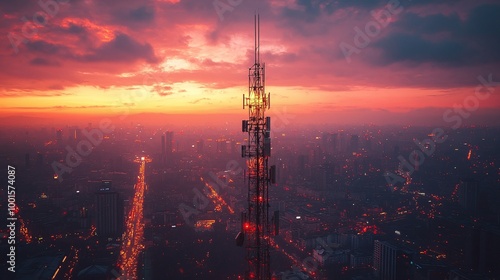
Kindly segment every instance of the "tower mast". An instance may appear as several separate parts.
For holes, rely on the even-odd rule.
[[[271,280],[270,261],[270,243],[269,200],[269,184],[274,181],[274,165],[270,170],[267,162],[271,152],[270,133],[271,124],[270,117],[265,117],[266,109],[270,108],[270,94],[265,94],[265,65],[260,63],[260,24],[259,15],[255,15],[254,20],[254,64],[249,69],[249,89],[248,96],[243,95],[243,110],[248,106],[249,118],[242,121],[242,132],[248,132],[248,143],[242,146],[242,156],[247,158],[248,207],[245,213],[242,213],[242,229],[236,240],[238,245],[242,246],[244,242],[247,253],[246,258],[248,266],[245,279]]]

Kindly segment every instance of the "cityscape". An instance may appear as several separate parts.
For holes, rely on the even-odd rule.
[[[163,0],[115,2],[42,0],[0,4],[5,45],[0,47],[0,79],[0,165],[4,168],[0,190],[0,206],[5,226],[0,227],[1,279],[104,280],[118,279],[373,280],[500,280],[500,81],[500,4],[495,1],[462,1],[437,3],[430,1],[327,1]]]
[[[463,127],[452,134],[451,129],[445,131],[449,138],[441,137],[444,142],[430,142],[420,151],[429,153],[424,160],[411,158],[412,151],[419,151],[414,139],[429,139],[432,129],[425,127],[394,127],[360,126],[319,130],[308,127],[296,127],[273,136],[272,162],[277,166],[276,183],[269,188],[271,209],[279,211],[279,235],[272,237],[271,264],[273,276],[279,279],[378,279],[397,271],[395,279],[447,279],[452,276],[461,279],[495,279],[499,274],[497,253],[499,248],[500,192],[496,187],[500,181],[498,162],[499,128]],[[100,144],[61,182],[50,163],[60,161],[67,145],[74,146],[85,140],[83,130],[92,131],[93,123],[86,128],[67,127],[57,131],[47,128],[28,130],[13,128],[2,133],[3,152],[16,166],[17,199],[19,207],[17,215],[23,222],[19,231],[16,259],[21,260],[16,275],[20,279],[114,279],[113,271],[126,271],[134,279],[238,279],[245,270],[243,249],[236,246],[234,239],[241,227],[240,213],[244,211],[247,193],[243,187],[245,162],[238,149],[243,138],[237,131],[202,129],[167,131],[161,128],[148,128],[138,124],[104,135]]]

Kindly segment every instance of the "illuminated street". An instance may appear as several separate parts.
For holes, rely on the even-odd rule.
[[[137,182],[135,185],[135,192],[131,208],[126,220],[125,230],[118,266],[123,276],[130,277],[133,279],[137,279],[137,265],[140,252],[144,249],[143,240],[144,227],[143,220],[143,210],[144,192],[146,187],[145,180],[145,168],[146,160],[143,156],[140,161],[140,167]]]
[[[211,184],[206,180],[202,177],[200,177],[200,179],[203,183],[204,181],[205,187],[210,191],[207,193],[207,197],[211,199],[211,200],[215,206],[215,211],[217,212],[221,212],[224,205],[227,209],[230,214],[234,214],[235,212],[230,205],[227,204],[227,203]]]

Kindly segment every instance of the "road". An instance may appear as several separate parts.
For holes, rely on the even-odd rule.
[[[138,174],[137,182],[134,187],[135,188],[135,192],[132,203],[132,206],[126,220],[126,225],[118,266],[124,279],[137,279],[137,270],[139,254],[144,249],[143,238],[144,231],[143,214],[143,210],[144,194],[146,186],[145,181],[145,171],[146,161],[144,157],[140,161],[139,176]]]

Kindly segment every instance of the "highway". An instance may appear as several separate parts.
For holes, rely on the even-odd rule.
[[[139,173],[135,187],[135,193],[133,199],[131,208],[126,219],[125,230],[118,265],[122,275],[131,279],[137,279],[137,270],[139,254],[144,249],[143,238],[144,231],[143,214],[143,210],[144,194],[146,186],[145,181],[145,172],[146,160],[143,156],[139,161],[140,163]]]

